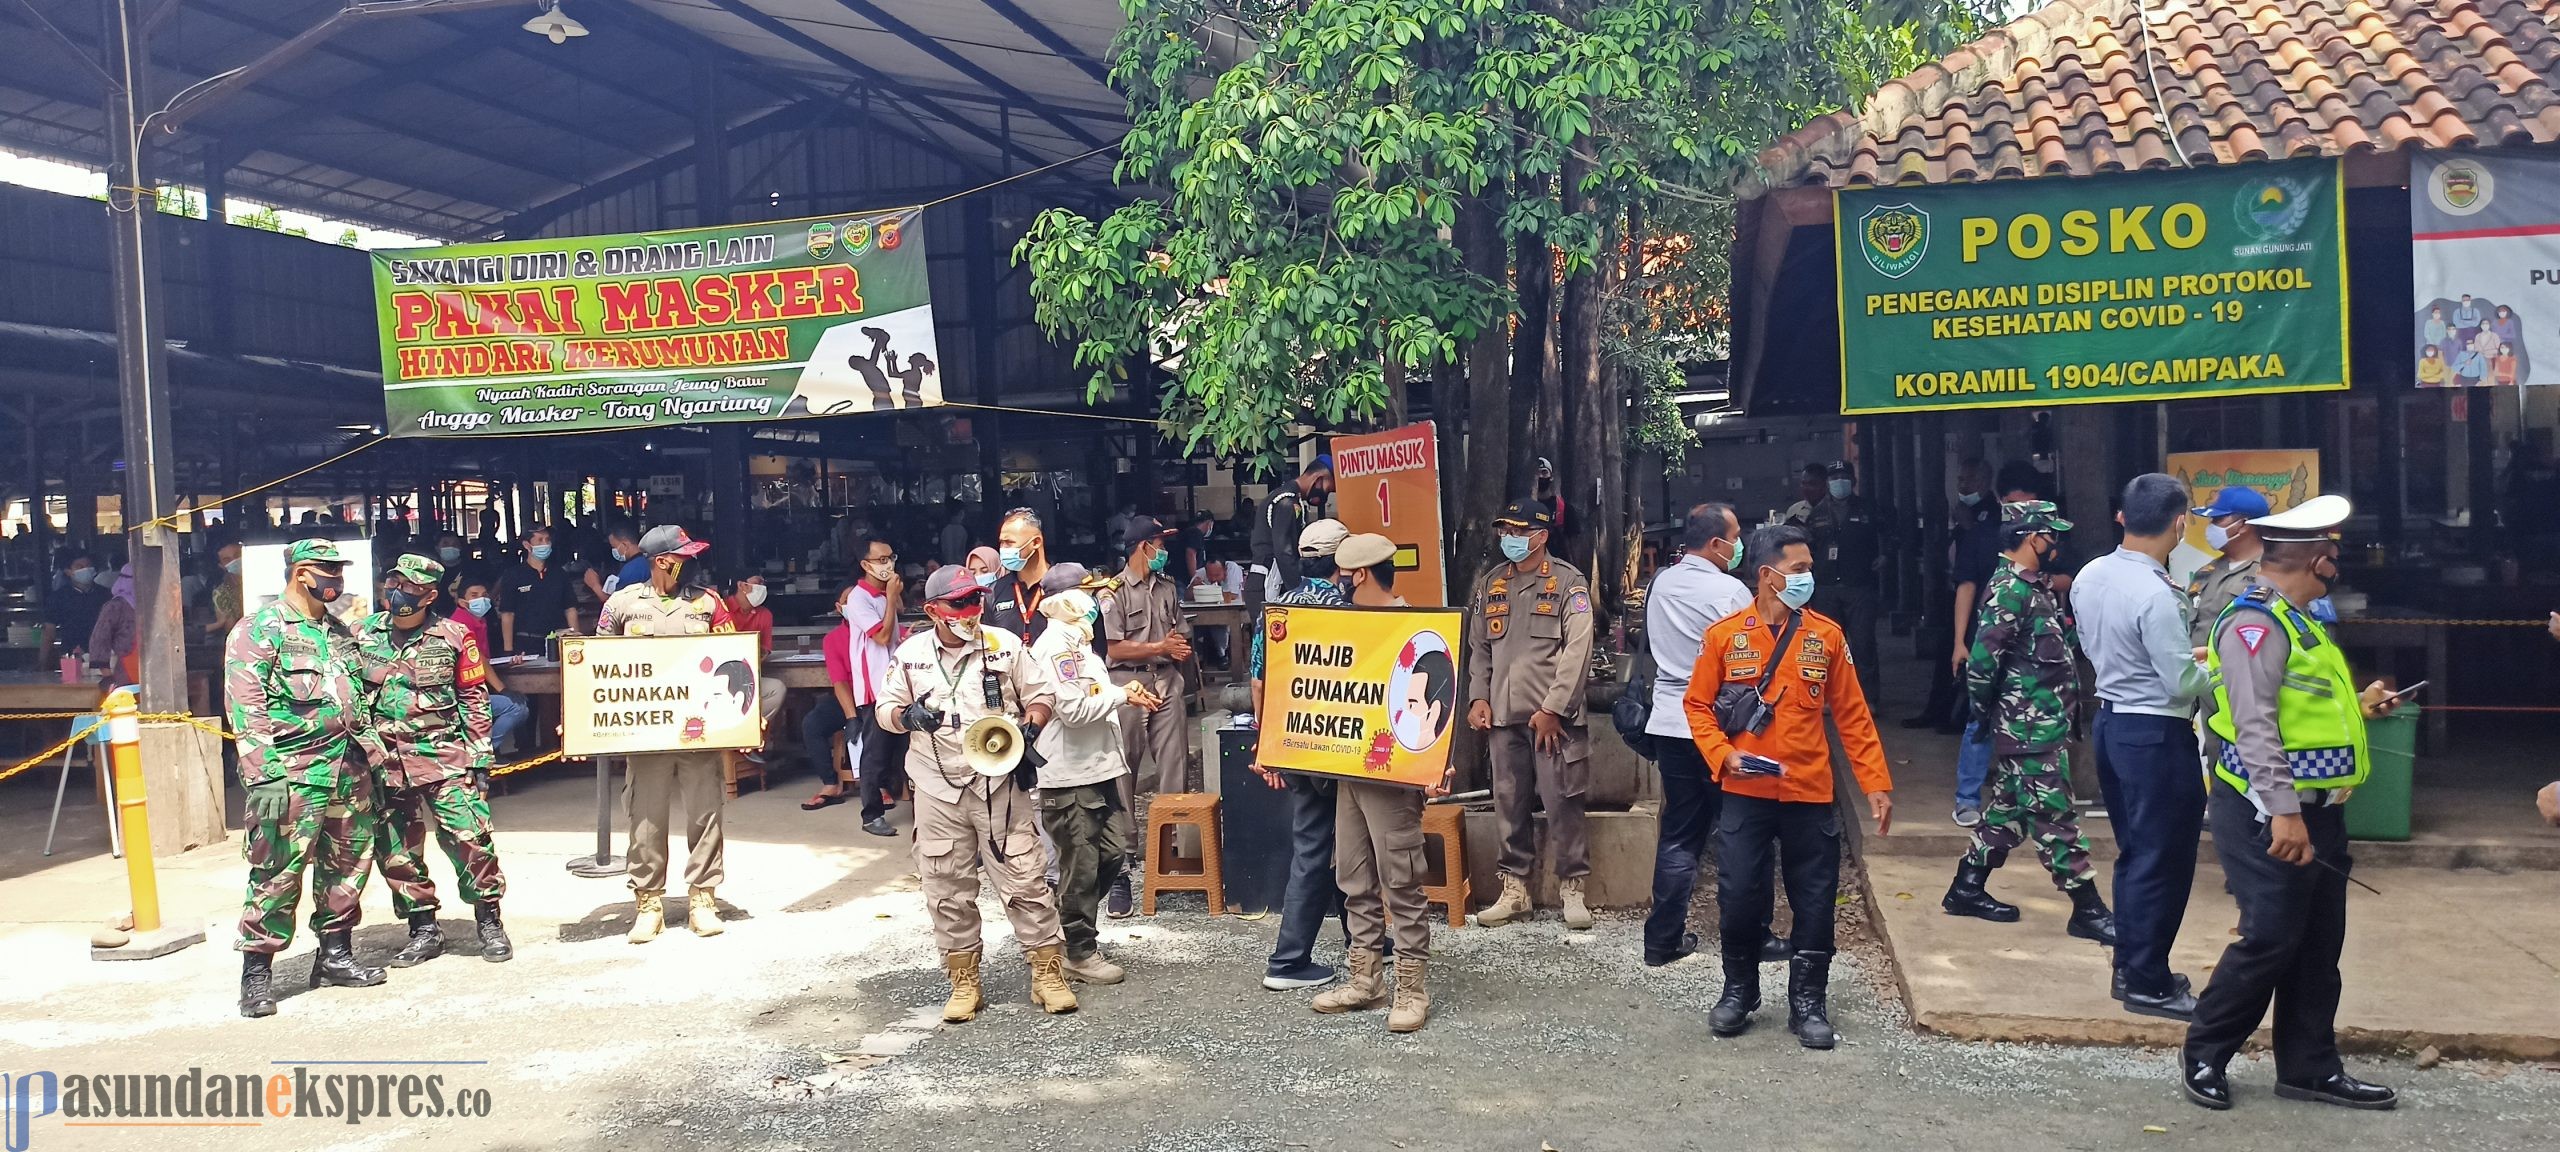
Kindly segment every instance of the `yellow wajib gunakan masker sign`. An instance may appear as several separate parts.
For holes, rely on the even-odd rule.
[[[755,748],[763,745],[762,718],[758,703],[759,666],[758,637],[753,633],[717,633],[666,637],[581,637],[562,640],[563,753],[569,757]]]
[[[1437,784],[1446,772],[1454,729],[1463,711],[1459,661],[1464,617],[1459,610],[1272,606],[1264,614],[1264,691],[1256,759],[1267,768],[1425,787]]]

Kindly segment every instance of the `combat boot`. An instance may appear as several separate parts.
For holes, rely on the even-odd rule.
[[[665,928],[665,919],[662,890],[634,890],[634,922],[627,936],[628,943],[643,944],[656,939]]]
[[[2116,926],[2112,913],[2104,902],[2093,880],[2083,882],[2069,889],[2074,908],[2067,925],[2068,935],[2095,941],[2109,948],[2117,946]]]
[[[719,917],[714,890],[707,888],[690,889],[688,925],[697,937],[708,937],[720,935],[726,929]]]
[[[1423,1028],[1429,1014],[1430,1000],[1425,981],[1426,960],[1399,955],[1394,962],[1394,989],[1387,1029],[1392,1033],[1410,1033]]]
[[[1751,1014],[1761,1007],[1760,969],[1758,957],[1759,945],[1738,946],[1727,941],[1722,948],[1724,987],[1721,995],[1711,1012],[1709,1022],[1711,1033],[1721,1037],[1739,1036],[1749,1028]]]
[[[1790,960],[1788,1031],[1798,1037],[1802,1046],[1809,1049],[1830,1050],[1836,1045],[1836,1031],[1827,1017],[1827,990],[1831,953],[1799,951]]]
[[[1949,915],[1969,916],[2000,923],[2016,922],[2020,916],[2019,908],[1990,896],[1985,889],[1991,870],[1989,866],[1972,864],[1968,861],[1959,864],[1953,883],[1942,901],[1942,906]]]
[[[1069,980],[1094,984],[1109,985],[1121,983],[1125,978],[1125,970],[1097,950],[1080,959],[1070,956],[1066,959],[1062,971]]]
[[[1585,877],[1561,878],[1558,883],[1564,923],[1567,928],[1573,930],[1590,930],[1594,924],[1594,919],[1586,903],[1585,890]]]
[[[1528,916],[1532,909],[1532,902],[1524,878],[1507,872],[1500,873],[1501,893],[1496,901],[1476,914],[1478,926],[1498,926]]]
[[[1378,951],[1354,948],[1346,952],[1345,966],[1349,973],[1342,983],[1316,996],[1311,1002],[1311,1009],[1320,1014],[1335,1014],[1376,1008],[1387,1002],[1388,994],[1382,975],[1383,959]]]
[[[264,952],[244,952],[241,979],[240,1010],[243,1017],[258,1018],[273,1016],[276,1011],[276,998],[272,977],[272,954]]]
[[[315,957],[309,985],[315,989],[324,983],[344,987],[367,987],[382,984],[386,978],[385,969],[363,967],[357,961],[352,950],[350,929],[321,933],[319,951]]]
[[[972,1021],[984,1005],[979,976],[980,952],[946,952],[943,963],[952,989],[941,1018],[950,1024]]]
[[[414,967],[442,954],[443,941],[435,909],[410,913],[408,917],[409,935],[407,942],[386,964],[393,968]]]
[[[1044,947],[1029,949],[1028,956],[1031,971],[1030,996],[1035,1004],[1048,1014],[1063,1014],[1075,1012],[1079,1008],[1078,1000],[1063,975],[1064,958],[1063,945],[1052,944]]]
[[[513,952],[511,941],[503,926],[498,903],[493,900],[476,905],[474,911],[477,935],[481,945],[481,955],[486,962],[503,962],[512,958]]]

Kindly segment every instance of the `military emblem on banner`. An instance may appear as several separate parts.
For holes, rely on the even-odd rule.
[[[871,224],[867,221],[849,221],[840,229],[840,238],[848,258],[855,257],[868,250],[872,241]]]
[[[1857,221],[1862,251],[1869,265],[1879,274],[1890,279],[1899,279],[1916,269],[1925,254],[1929,238],[1930,218],[1927,212],[1910,203],[1873,206]]]
[[[881,220],[878,226],[878,237],[879,247],[884,251],[892,251],[899,247],[902,241],[903,222],[895,218]]]
[[[2469,216],[2486,207],[2494,192],[2494,179],[2487,167],[2471,159],[2452,159],[2439,163],[2428,179],[2428,194],[2435,207],[2452,216]]]
[[[827,222],[820,222],[811,225],[807,234],[807,246],[810,257],[823,260],[834,246],[836,241],[836,230],[832,224]]]
[[[1270,611],[1267,621],[1266,632],[1268,641],[1275,643],[1283,641],[1287,638],[1286,611]]]

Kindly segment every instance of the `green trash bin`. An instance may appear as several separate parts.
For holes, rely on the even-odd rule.
[[[2408,702],[2390,716],[2366,720],[2372,771],[2367,783],[2357,788],[2345,808],[2346,833],[2353,840],[2407,841],[2411,836],[2411,813],[2415,747],[2420,707]]]

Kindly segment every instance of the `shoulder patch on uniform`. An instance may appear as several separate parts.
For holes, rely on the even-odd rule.
[[[1570,613],[1574,615],[1587,615],[1590,610],[1590,603],[1588,591],[1577,590],[1571,596],[1568,607]]]
[[[1057,676],[1062,679],[1072,680],[1081,678],[1081,655],[1071,655],[1058,656],[1055,667]]]
[[[2271,631],[2267,626],[2258,624],[2241,624],[2234,628],[2234,634],[2242,643],[2248,652],[2253,656],[2258,653]]]

